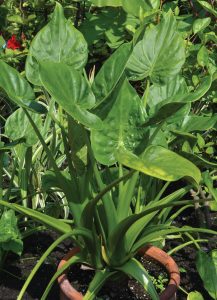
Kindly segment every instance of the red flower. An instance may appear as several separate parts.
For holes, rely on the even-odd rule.
[[[17,40],[15,35],[11,35],[13,36],[8,40],[7,44],[7,48],[10,49],[14,50],[16,49],[20,49],[21,47],[21,45]]]

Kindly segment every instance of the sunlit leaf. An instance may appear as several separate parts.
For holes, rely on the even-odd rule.
[[[185,61],[185,49],[183,40],[180,36],[176,29],[177,26],[176,21],[172,13],[168,12],[169,13],[165,14],[161,22],[156,26],[148,27],[145,32],[143,39],[138,42],[134,48],[133,53],[128,63],[128,75],[131,80],[139,80],[144,78],[149,77],[153,83],[161,84],[165,84],[168,80],[175,76],[180,72],[181,68]]]
[[[41,85],[39,74],[39,68],[38,61],[62,62],[73,68],[73,69],[80,70],[85,66],[87,60],[88,52],[87,48],[87,44],[83,36],[73,25],[70,20],[67,20],[64,16],[63,7],[56,1],[56,7],[54,13],[50,22],[42,29],[38,33],[33,40],[30,47],[26,63],[26,75],[29,81],[36,85]]]

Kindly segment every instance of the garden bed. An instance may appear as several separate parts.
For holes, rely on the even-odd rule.
[[[38,260],[52,242],[56,239],[58,235],[51,231],[45,231],[33,235],[25,240],[24,245],[24,252],[21,259],[12,254],[9,254],[0,277],[0,299],[9,300],[15,300],[17,297],[21,288],[24,283],[26,278],[31,271]],[[24,300],[36,300],[40,298],[48,283],[55,271],[60,260],[72,245],[70,241],[66,241],[56,248],[56,249],[43,265],[37,273],[29,287],[28,291],[25,295]],[[205,290],[202,282],[197,272],[194,262],[196,253],[195,248],[190,246],[177,253],[173,256],[181,271],[181,287],[189,292],[195,290],[200,291],[206,300],[212,299]],[[111,285],[104,287],[100,294],[103,300],[112,300],[119,299],[134,300],[139,299],[141,300],[150,299],[144,292],[143,288],[133,280],[128,280],[128,286],[119,287],[121,285]],[[92,272],[81,270],[77,265],[69,273],[69,277],[74,287],[81,292],[85,292],[92,277]],[[160,273],[164,280],[167,274],[161,267],[155,263],[142,259],[143,264],[149,271],[149,275],[159,277]],[[48,300],[58,300],[59,288],[55,283],[48,297]],[[170,241],[165,248],[168,249],[177,246],[178,241]],[[178,295],[178,300],[186,300],[186,295],[179,290]],[[158,280],[158,286],[161,285],[161,280]]]

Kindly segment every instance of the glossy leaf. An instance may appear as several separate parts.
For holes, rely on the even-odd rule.
[[[209,26],[210,22],[211,22],[211,18],[209,17],[201,19],[200,18],[196,19],[193,24],[193,33],[195,34],[203,30],[208,26]]]
[[[88,52],[87,48],[87,44],[82,34],[72,25],[71,21],[65,18],[62,6],[56,1],[56,7],[51,20],[44,28],[40,30],[33,40],[30,47],[29,52],[26,63],[26,76],[30,82],[36,85],[41,85],[39,74],[39,68],[38,61],[62,62],[73,68],[71,69],[81,70],[85,65],[87,60]]]
[[[154,10],[159,8],[160,4],[160,1],[158,0],[139,0],[135,1],[129,0],[122,0],[122,5],[124,10],[128,13],[138,17],[143,13],[143,14],[147,12],[148,11]]]
[[[16,105],[30,109],[36,111],[40,113],[45,113],[46,111],[45,107],[41,105],[35,101],[35,95],[33,90],[29,84],[19,73],[19,72],[2,61],[0,61],[0,87],[6,92],[8,96]]]
[[[126,263],[122,266],[117,268],[119,270],[132,277],[138,281],[141,284],[151,297],[152,300],[159,300],[159,297],[152,282],[148,273],[144,268],[140,262],[133,258]]]
[[[9,140],[15,141],[19,139],[24,139],[24,142],[27,147],[35,144],[38,142],[38,138],[29,121],[22,108],[18,109],[14,113],[9,116],[5,124],[5,134],[11,139]],[[39,114],[31,113],[31,116],[35,123],[36,123],[39,130],[42,130],[42,120],[40,115]]]
[[[208,254],[202,251],[198,251],[196,259],[196,266],[202,280],[205,288],[213,299],[217,299],[217,284],[216,286],[217,279],[217,250],[213,250],[210,254]]]
[[[167,149],[160,146],[149,146],[145,151],[141,158],[128,151],[122,148],[123,149],[119,148],[117,157],[119,162],[126,166],[141,172],[150,176],[156,177],[168,181],[175,181],[180,179],[184,177],[188,177],[192,181],[198,184],[200,181],[201,177],[199,169],[193,164],[189,161],[175,153]]]
[[[131,50],[132,46],[129,42],[119,47],[119,49],[115,51],[103,65],[97,75],[94,81],[93,86],[93,91],[96,97],[96,99],[97,105],[107,99],[108,97],[114,89],[121,77],[126,67],[126,65],[129,59],[132,49]]]
[[[98,128],[101,124],[101,120],[95,115],[86,110],[92,108],[95,103],[95,98],[90,88],[88,83],[81,73],[71,67],[66,65],[62,63],[44,62],[40,64],[40,79],[43,85],[55,100],[59,104],[63,107],[65,111],[69,113],[72,117],[81,123],[88,127],[94,128]]]
[[[165,14],[160,24],[156,26],[150,27],[146,29],[143,39],[138,42],[134,48],[132,55],[127,65],[129,78],[132,80],[137,80],[142,79],[146,77],[150,77],[151,81],[158,84],[164,84],[170,79],[175,76],[180,72],[181,68],[184,63],[185,59],[185,49],[183,40],[180,36],[176,29],[177,25],[174,17],[171,12],[167,12],[169,13]]]
[[[117,87],[117,93],[113,94],[111,98],[111,106],[110,110],[106,105],[100,112],[101,116],[105,115],[101,128],[98,130],[93,130],[91,134],[91,140],[92,146],[96,159],[101,163],[106,165],[110,165],[114,164],[117,160],[116,155],[116,150],[121,146],[125,147],[132,150],[136,148],[140,144],[141,140],[145,133],[145,129],[140,127],[143,121],[143,114],[142,110],[141,101],[137,93],[136,92],[126,79],[125,79],[123,83]]]

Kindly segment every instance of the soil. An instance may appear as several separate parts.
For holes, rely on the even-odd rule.
[[[2,269],[0,271],[0,300],[16,300],[20,290],[28,275],[38,260],[49,246],[59,236],[50,230],[32,235],[24,240],[24,251],[21,258],[9,253]],[[58,246],[46,261],[35,276],[28,289],[28,291],[23,299],[26,300],[39,300],[41,297],[50,279],[55,272],[59,261],[69,249],[74,246],[67,240]],[[203,288],[203,284],[196,270],[195,261],[196,252],[194,246],[189,246],[173,255],[174,258],[181,270],[181,287],[189,292],[196,290],[202,293],[205,300],[211,300],[211,298]],[[149,299],[140,285],[133,280],[129,280],[126,285],[119,284],[110,284],[104,287],[99,296],[99,299],[108,300],[116,300],[120,299],[131,300],[143,300]],[[74,266],[69,273],[69,278],[75,288],[84,293],[93,275],[93,271],[88,271],[80,270],[80,266]],[[157,286],[162,287],[162,277],[164,280],[167,276],[166,272],[159,265],[143,258],[142,262],[151,276],[157,277],[161,274],[157,282]],[[52,289],[47,299],[50,300],[59,300],[59,289],[56,283]],[[181,243],[177,240],[169,240],[164,250],[169,250]],[[204,251],[208,251],[217,246],[216,240],[211,240],[207,249],[204,245]],[[186,300],[186,296],[182,291],[178,291],[177,300]],[[192,217],[188,217],[188,221],[192,221]],[[185,220],[179,220],[182,224]],[[187,218],[185,216],[181,218]]]

